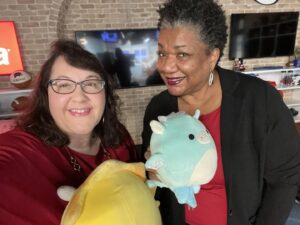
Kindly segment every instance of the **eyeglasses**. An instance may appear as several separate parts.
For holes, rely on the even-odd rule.
[[[105,81],[97,79],[92,79],[84,80],[80,82],[76,82],[72,80],[66,79],[51,79],[53,80],[49,80],[48,85],[51,86],[52,90],[57,93],[62,94],[69,94],[75,91],[77,85],[80,85],[82,91],[88,94],[95,94],[99,93],[103,90],[105,83]]]

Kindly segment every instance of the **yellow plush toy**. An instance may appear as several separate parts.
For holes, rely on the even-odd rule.
[[[162,225],[157,203],[154,199],[154,193],[145,185],[145,169],[143,163],[126,163],[114,160],[108,160],[95,169],[86,180],[75,192],[64,212],[61,225],[147,225]]]

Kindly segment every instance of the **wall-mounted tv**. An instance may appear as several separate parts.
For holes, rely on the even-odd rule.
[[[14,21],[0,21],[0,75],[9,75],[15,71],[18,70],[23,70],[23,63],[21,57],[19,46],[17,38],[15,26]]]
[[[231,14],[231,25],[229,51],[229,59],[240,58],[258,58],[267,57],[288,56],[292,55],[294,51],[298,22],[299,12],[273,12],[271,13],[257,13],[235,14]]]
[[[151,85],[157,85],[163,83],[158,73],[155,68],[157,57],[157,47],[158,29],[124,29],[122,30],[103,30],[81,31],[76,31],[75,34],[76,41],[87,50],[94,54],[101,62],[104,66],[106,70],[113,78],[119,88],[140,87]]]

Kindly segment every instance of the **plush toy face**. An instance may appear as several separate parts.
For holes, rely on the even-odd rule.
[[[164,117],[159,117],[159,121],[151,121],[150,125],[153,132],[150,142],[151,156],[146,163],[146,168],[156,170],[160,182],[154,182],[154,185],[171,188],[172,190],[179,189],[183,187],[192,187],[195,191],[199,190],[198,186],[209,182],[213,177],[215,173],[217,164],[217,157],[215,144],[210,134],[206,128],[198,119],[201,111],[196,111],[194,118],[182,112],[170,114],[169,116]]]
[[[97,225],[101,224],[110,225],[141,225],[161,225],[161,221],[157,203],[155,202],[153,194],[145,184],[145,174],[144,165],[141,163],[125,163],[113,160],[108,160],[100,165],[77,190],[65,210],[61,224],[62,225]]]

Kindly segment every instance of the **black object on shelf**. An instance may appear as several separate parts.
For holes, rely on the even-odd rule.
[[[299,112],[293,108],[290,108],[290,111],[293,117],[297,116]]]

